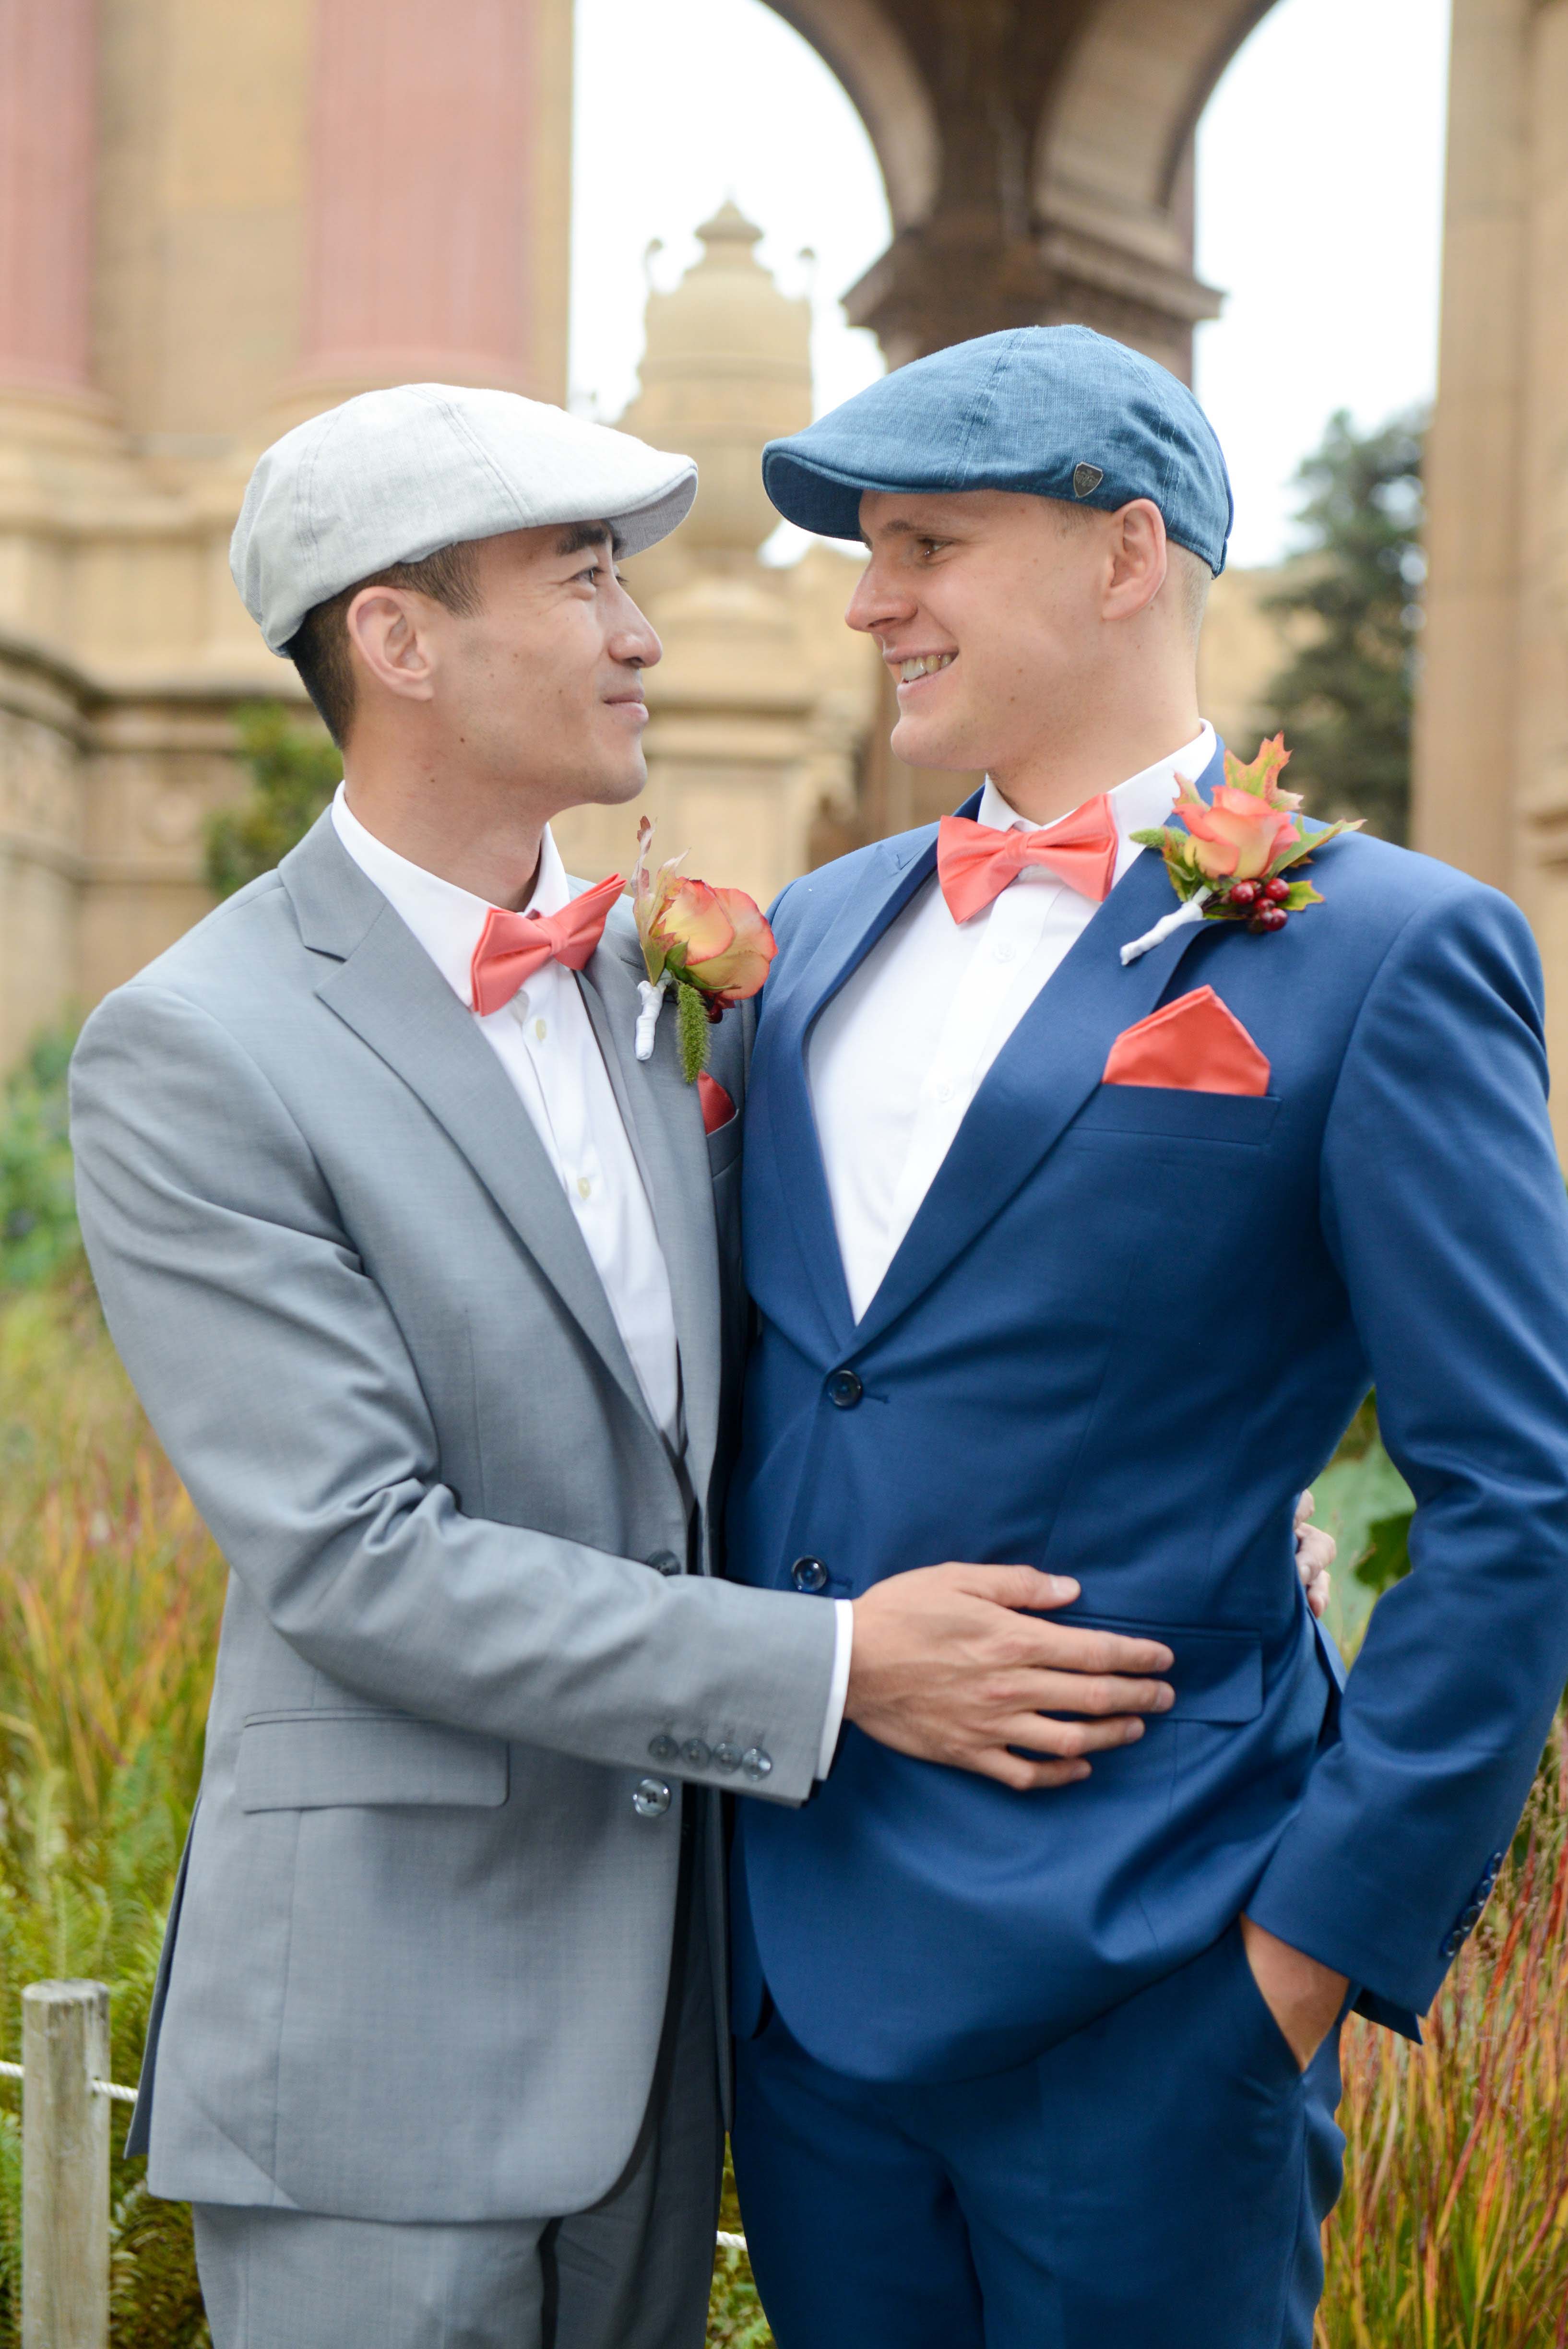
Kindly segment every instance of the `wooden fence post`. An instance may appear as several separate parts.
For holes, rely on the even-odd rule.
[[[109,2076],[109,1992],[101,1982],[69,1981],[31,1984],[23,1991],[23,2349],[107,2349],[109,2339],[109,2104],[91,2083]]]

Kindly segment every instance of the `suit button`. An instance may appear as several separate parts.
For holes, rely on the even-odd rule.
[[[678,1742],[666,1732],[655,1737],[650,1743],[649,1749],[650,1757],[658,1763],[668,1764],[677,1759],[680,1750]]]
[[[854,1371],[846,1369],[839,1369],[827,1379],[826,1391],[829,1401],[837,1408],[846,1410],[856,1407],[861,1399],[864,1392],[862,1381]]]
[[[714,1766],[722,1772],[732,1773],[741,1766],[742,1757],[741,1749],[731,1742],[725,1741],[715,1746],[712,1751],[712,1760]]]
[[[680,1575],[682,1571],[681,1561],[670,1550],[658,1550],[647,1559],[648,1565],[661,1575],[668,1577]]]
[[[771,1756],[763,1749],[753,1747],[746,1750],[742,1758],[742,1766],[745,1775],[752,1780],[760,1782],[771,1774],[774,1765]]]
[[[691,1739],[680,1748],[681,1757],[690,1767],[699,1770],[705,1770],[710,1766],[712,1757],[709,1746],[701,1739]]]
[[[1439,1945],[1439,1954],[1446,1961],[1451,1961],[1457,1954],[1463,1937],[1457,1930],[1449,1932]]]
[[[1472,1899],[1461,1913],[1459,1921],[1459,1929],[1467,1935],[1480,1920],[1484,1904],[1480,1900]]]
[[[791,1570],[791,1579],[796,1590],[803,1593],[815,1593],[825,1589],[828,1578],[826,1568],[820,1559],[811,1557],[802,1557],[795,1561]]]
[[[648,1776],[639,1781],[632,1796],[633,1807],[640,1817],[650,1819],[663,1816],[670,1808],[672,1797],[670,1785],[662,1779]]]

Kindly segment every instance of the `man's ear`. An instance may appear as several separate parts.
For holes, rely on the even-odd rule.
[[[352,657],[381,688],[407,700],[428,701],[432,698],[436,663],[430,637],[428,600],[410,590],[381,586],[365,587],[351,602],[344,619]]]
[[[1148,608],[1164,585],[1168,569],[1168,548],[1163,515],[1152,501],[1139,498],[1114,514],[1110,576],[1104,605],[1104,616],[1109,619],[1127,619]]]

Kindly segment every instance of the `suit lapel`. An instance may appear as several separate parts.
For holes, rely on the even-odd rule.
[[[706,1138],[696,1089],[686,1085],[679,1065],[675,1020],[670,1009],[658,1026],[654,1055],[644,1064],[635,1059],[634,1032],[639,1000],[637,983],[647,974],[635,938],[613,914],[603,941],[580,978],[581,990],[646,1188],[670,1278],[680,1364],[686,1447],[694,1491],[704,1494],[712,1467],[719,1425],[722,1330],[718,1259]]]
[[[1176,903],[1158,852],[1145,851],[1110,894],[1026,1012],[987,1072],[899,1249],[856,1334],[866,1341],[889,1325],[935,1280],[992,1218],[1049,1152],[1100,1080],[1115,1037],[1155,1009],[1202,926],[1184,927],[1128,968],[1120,963],[1120,946],[1140,935]]]
[[[476,1024],[404,923],[346,853],[326,815],[280,867],[307,948],[335,958],[316,988],[319,999],[400,1076],[459,1149],[621,1389],[651,1428],[651,1418],[591,1257],[532,1122]]]
[[[813,1024],[935,870],[936,830],[932,828],[883,846],[854,925],[829,932],[779,999],[766,1005],[769,1017],[758,1032],[759,1055],[767,1040],[766,1076],[771,1142],[803,1257],[835,1346],[843,1343],[855,1327],[811,1099],[806,1059]]]

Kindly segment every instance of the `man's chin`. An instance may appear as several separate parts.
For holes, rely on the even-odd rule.
[[[950,723],[940,725],[910,714],[899,716],[889,738],[889,748],[894,756],[909,767],[960,772],[979,772],[988,763],[981,745],[962,740],[962,730]]]
[[[649,778],[646,761],[639,750],[633,763],[601,771],[593,776],[582,778],[577,803],[613,806],[625,804],[636,799],[646,789]]]

